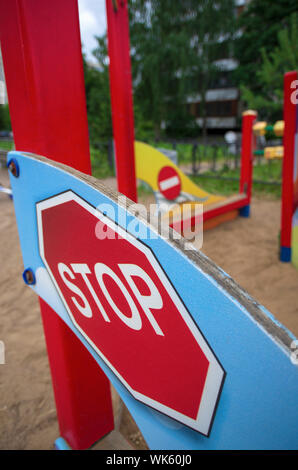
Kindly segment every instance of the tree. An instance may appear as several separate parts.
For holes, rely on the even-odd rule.
[[[235,74],[235,78],[237,82],[243,85],[249,86],[250,90],[259,93],[264,91],[263,85],[256,80],[257,73],[261,66],[263,59],[262,49],[269,55],[278,44],[278,34],[281,29],[285,29],[289,27],[290,17],[291,14],[298,11],[298,7],[297,0],[252,0],[239,18],[237,28],[243,32],[237,40],[235,44],[235,55],[239,62],[239,66]]]
[[[192,92],[197,92],[200,96],[200,114],[203,123],[202,128],[204,136],[207,132],[206,124],[207,116],[206,95],[208,90],[212,85],[217,83],[220,70],[217,61],[226,58],[230,58],[233,51],[233,44],[235,32],[235,2],[232,0],[223,0],[217,1],[205,0],[195,1],[190,0],[188,3],[188,12],[184,22],[184,26],[189,32],[188,50],[189,64],[186,69],[186,76],[189,83],[192,83]]]
[[[180,2],[149,0],[132,0],[129,5],[130,21],[130,32],[132,67],[134,82],[134,99],[146,118],[154,122],[156,138],[160,136],[161,124],[166,119],[168,110],[172,103],[177,104],[180,100],[180,91],[177,73],[183,62],[186,39],[180,27],[179,13],[182,14],[183,9]]]
[[[4,104],[6,105],[0,105],[0,130],[11,130],[11,124],[9,110],[8,104]]]
[[[107,53],[106,36],[100,37],[96,37],[98,45],[93,54],[97,60],[98,66],[88,63],[84,55],[83,56],[85,83],[86,96],[88,120],[90,140],[94,142],[102,140],[107,141],[112,138],[113,133],[112,129],[111,112],[108,67],[106,59]]]
[[[201,94],[201,112],[204,122],[206,122],[205,103],[206,92],[211,81],[218,72],[218,68],[213,63],[218,57],[218,52],[222,44],[228,45],[234,31],[233,24],[234,0],[185,0],[178,2],[171,0],[130,0],[130,29],[135,100],[141,105],[146,118],[154,121],[156,137],[159,136],[162,122],[170,122],[172,116],[177,120],[177,114],[183,117],[187,93],[192,92]]]
[[[194,117],[189,115],[186,104],[188,94],[199,94],[201,98],[201,116],[203,120],[203,130],[206,131],[206,93],[212,81],[215,81],[220,72],[215,60],[229,57],[234,31],[234,0],[185,0],[178,2],[171,0],[129,0],[131,56],[132,64],[136,135],[142,137],[150,134],[150,130],[154,125],[155,137],[159,138],[164,124],[175,137],[197,135],[199,130]],[[97,37],[98,46],[93,53],[99,63],[96,70],[85,63],[85,72],[87,104],[91,138],[111,133],[111,127],[106,36]]]
[[[261,57],[262,61],[259,69],[256,73],[256,79],[259,85],[260,92],[254,91],[254,87],[242,85],[241,89],[242,93],[242,98],[250,108],[257,109],[261,118],[271,120],[276,120],[281,119],[282,115],[283,101],[283,77],[285,72],[298,69],[298,16],[295,12],[289,19],[289,25],[281,29],[277,34],[277,45],[271,52],[267,52],[265,48],[261,48]]]
[[[97,46],[92,53],[97,62],[96,66],[87,62],[83,53],[86,96],[89,131],[91,142],[107,141],[113,138],[111,111],[109,75],[107,45],[107,35],[100,37],[96,37]],[[147,140],[153,137],[153,125],[151,121],[144,118],[143,108],[134,102],[135,137],[140,140]]]

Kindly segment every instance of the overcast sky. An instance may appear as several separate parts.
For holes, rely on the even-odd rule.
[[[83,45],[83,49],[86,54],[88,60],[92,61],[92,51],[96,46],[96,42],[93,37],[96,35],[101,36],[106,30],[106,19],[105,0],[78,0],[79,8],[80,25],[81,35],[81,40]]]

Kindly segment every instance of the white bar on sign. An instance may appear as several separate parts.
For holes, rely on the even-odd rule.
[[[164,191],[168,189],[178,185],[179,183],[179,179],[177,176],[173,176],[173,177],[167,179],[160,182],[160,188]]]

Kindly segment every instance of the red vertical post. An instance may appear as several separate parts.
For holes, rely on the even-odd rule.
[[[77,0],[0,0],[0,38],[12,125],[16,149],[40,154],[73,167],[88,174],[91,170],[82,60]],[[61,434],[73,449],[87,448],[113,428],[113,418],[109,382],[93,358],[68,327],[42,299],[40,303],[49,358]]]
[[[130,54],[129,31],[129,25],[127,4],[127,0],[106,0],[107,19],[108,27],[108,43],[110,84],[112,115],[113,130],[115,145],[118,191],[122,193],[134,201],[137,201],[136,175],[135,170],[134,145],[134,127],[133,104]]]
[[[247,205],[240,209],[239,214],[244,217],[248,217],[250,214],[250,203],[252,191],[253,167],[253,153],[255,146],[255,138],[253,134],[253,125],[258,114],[254,111],[250,110],[243,113],[242,118],[242,135],[241,158],[240,186],[239,191],[246,194],[249,201]]]
[[[297,122],[297,104],[295,99],[293,98],[297,84],[298,75],[296,71],[289,72],[284,75],[284,135],[283,140],[284,150],[282,178],[281,221],[280,246],[280,260],[286,262],[291,261],[291,248],[292,226],[292,220],[294,209],[294,166],[295,144],[295,137]],[[294,82],[294,88],[292,85]]]

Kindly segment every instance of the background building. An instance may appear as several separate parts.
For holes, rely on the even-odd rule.
[[[240,119],[242,110],[241,106],[239,89],[235,84],[233,78],[233,71],[238,67],[238,62],[233,56],[233,48],[230,43],[227,47],[224,38],[218,47],[219,55],[217,60],[213,63],[217,70],[214,75],[216,78],[209,83],[209,88],[205,96],[206,122],[206,127],[209,133],[213,133],[224,132],[228,129],[238,130],[240,126]],[[188,95],[186,102],[187,102],[188,110],[190,114],[196,117],[197,124],[202,128],[203,122],[200,111],[201,105],[201,98],[200,94],[193,93]],[[249,0],[237,0],[234,13],[238,18],[243,11]],[[236,37],[243,33],[238,31]]]

